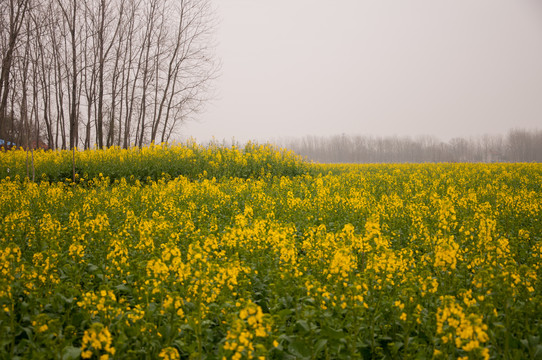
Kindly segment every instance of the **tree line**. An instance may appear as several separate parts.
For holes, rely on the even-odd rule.
[[[140,146],[147,143],[168,141],[185,119],[198,111],[209,94],[209,85],[216,73],[217,64],[213,57],[213,38],[214,18],[210,0],[1,0],[0,5],[0,140],[18,145],[41,144],[49,149],[81,147]]]
[[[416,138],[406,137],[378,137],[346,134],[327,137],[307,136],[297,139],[279,140],[280,144],[313,161],[323,163],[412,163],[435,162],[542,162],[542,130],[532,130],[512,129],[505,135],[486,135],[478,137],[464,138],[454,138],[446,142],[441,141],[431,136],[421,136]]]

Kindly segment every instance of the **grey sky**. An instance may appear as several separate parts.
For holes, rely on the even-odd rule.
[[[452,137],[504,133],[511,128],[542,128],[542,0],[264,0],[215,0],[220,23],[217,32],[217,54],[222,62],[221,76],[216,82],[217,99],[208,105],[197,121],[186,124],[182,129],[183,137],[194,136],[199,142],[211,139],[264,140],[282,137],[346,134],[415,136],[419,134],[434,135],[444,140]]]

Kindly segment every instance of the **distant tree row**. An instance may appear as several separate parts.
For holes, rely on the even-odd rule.
[[[167,141],[182,122],[198,109],[208,95],[207,88],[216,71],[216,63],[212,57],[212,40],[213,19],[210,0],[1,0],[0,5],[0,139],[23,146],[33,142],[42,142],[49,148],[123,146],[140,146],[146,143]]]
[[[507,135],[488,135],[471,138],[454,138],[447,142],[443,142],[434,137],[422,136],[414,139],[409,137],[376,137],[356,135],[340,135],[328,137],[307,136],[299,139],[282,140],[280,144],[313,161],[324,163],[412,163],[435,162],[542,162],[542,130],[536,130],[530,131],[517,129],[509,131]]]

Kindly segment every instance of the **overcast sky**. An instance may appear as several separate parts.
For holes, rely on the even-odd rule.
[[[220,22],[216,32],[218,45],[215,53],[222,63],[221,75],[215,83],[216,97],[198,117],[198,121],[186,124],[182,130],[184,138],[192,136],[203,143],[214,136],[217,140],[260,141],[308,135],[358,134],[379,136],[392,135],[403,136],[434,135],[443,140],[458,136],[466,137],[507,132],[511,128],[542,129],[542,0],[214,0]]]

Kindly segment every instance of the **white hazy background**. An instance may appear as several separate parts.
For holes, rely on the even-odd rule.
[[[310,135],[323,136],[340,134],[386,136],[434,135],[442,140],[488,134],[505,134],[510,128],[537,129],[542,128],[542,0],[215,0],[218,21],[216,54],[222,63],[221,75],[215,83],[216,97],[194,121],[186,123],[181,130],[183,138],[193,137],[200,142],[212,140],[261,141]]]

